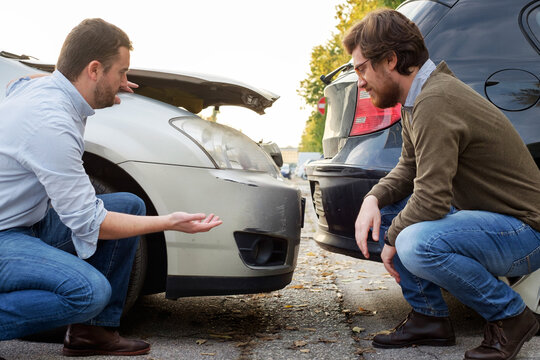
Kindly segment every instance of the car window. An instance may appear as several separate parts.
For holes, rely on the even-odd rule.
[[[450,7],[439,2],[424,0],[418,0],[407,2],[398,7],[398,11],[406,16],[418,26],[423,36],[426,37],[429,33],[440,20],[450,9]]]

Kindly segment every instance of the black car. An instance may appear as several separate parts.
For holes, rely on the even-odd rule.
[[[444,59],[456,76],[499,108],[510,120],[521,136],[540,168],[540,0],[489,0],[408,0],[397,9],[417,24],[424,37],[432,60],[437,64]],[[364,258],[355,241],[355,221],[364,197],[372,187],[396,165],[400,156],[402,143],[401,132],[400,105],[392,109],[378,109],[373,106],[368,94],[357,86],[357,77],[350,62],[321,78],[328,85],[325,89],[327,115],[323,143],[324,159],[309,164],[306,170],[310,184],[312,197],[318,219],[318,229],[315,235],[316,241],[323,249],[359,258]],[[540,315],[540,269],[531,275],[516,279],[506,279],[521,295],[532,310]],[[380,246],[369,237],[368,246],[371,260],[380,261]],[[341,72],[333,82],[332,77]]]

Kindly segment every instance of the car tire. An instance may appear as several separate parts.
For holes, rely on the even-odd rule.
[[[147,245],[145,236],[140,236],[140,240],[136,251],[133,263],[124,306],[122,316],[125,316],[134,305],[140,294],[145,281],[148,259]],[[110,185],[105,181],[97,177],[90,175],[91,182],[97,194],[104,194],[118,192],[114,187]]]

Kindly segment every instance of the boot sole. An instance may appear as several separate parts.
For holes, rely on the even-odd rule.
[[[142,355],[146,354],[150,352],[150,347],[143,349],[135,351],[110,351],[91,349],[72,349],[63,347],[63,355],[70,357],[76,357],[97,355],[101,355],[124,356],[131,356]]]
[[[524,336],[515,350],[510,356],[507,360],[514,360],[521,349],[525,342],[527,342],[532,339],[539,330],[540,328],[538,321],[529,329],[529,330],[525,336]],[[464,360],[478,360],[474,358],[464,357]]]
[[[393,348],[401,348],[413,346],[433,346],[437,347],[452,346],[456,343],[455,339],[427,339],[423,340],[413,341],[407,343],[395,344],[386,344],[378,343],[374,341],[372,343],[373,346],[379,348],[384,348],[388,349]]]

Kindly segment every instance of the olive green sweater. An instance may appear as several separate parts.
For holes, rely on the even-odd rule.
[[[441,219],[449,212],[451,204],[461,210],[481,210],[510,215],[540,231],[540,171],[522,140],[506,116],[488,101],[455,77],[446,64],[441,62],[426,81],[411,110],[402,109],[402,152],[397,166],[367,194],[377,196],[380,208],[398,201],[412,194],[406,206],[394,219],[388,231],[388,241],[394,245],[397,236],[405,227],[419,222]]]

